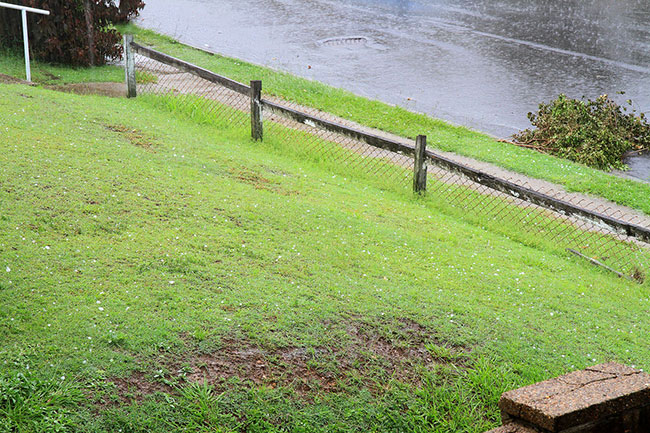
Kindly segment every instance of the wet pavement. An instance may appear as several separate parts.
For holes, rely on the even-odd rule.
[[[650,182],[650,153],[647,152],[640,155],[636,155],[625,159],[629,169],[624,172],[615,172],[615,174],[637,180],[641,180],[646,182]]]
[[[343,88],[364,96],[399,105],[504,138],[529,125],[526,114],[535,110],[539,102],[552,100],[561,92],[573,97],[595,97],[604,93],[615,95],[618,90],[627,92],[619,100],[632,99],[637,111],[650,112],[650,4],[645,0],[549,0],[365,0],[149,0],[140,20],[140,24],[213,51],[287,71]],[[650,156],[631,158],[628,175],[650,181]]]

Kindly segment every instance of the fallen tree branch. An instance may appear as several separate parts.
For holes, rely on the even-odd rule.
[[[555,152],[555,149],[554,149],[540,145],[536,145],[526,144],[517,142],[513,142],[511,143],[519,147],[528,148],[536,150],[543,152],[551,153]]]
[[[607,270],[614,273],[620,277],[625,278],[632,281],[637,281],[633,279],[633,278],[615,270],[601,262],[593,258],[587,256],[571,248],[567,248],[567,252],[568,251],[578,256],[586,259],[594,265],[602,267]]]

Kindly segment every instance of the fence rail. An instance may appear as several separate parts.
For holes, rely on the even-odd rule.
[[[250,87],[246,85],[214,73],[210,71],[155,50],[145,47],[134,42],[129,45],[135,53],[149,58],[153,60],[179,69],[180,70],[193,74],[205,80],[222,86],[245,95],[249,95],[250,91]]]
[[[511,196],[551,210],[567,217],[578,217],[583,218],[597,225],[602,226],[618,234],[633,237],[645,243],[650,243],[650,229],[613,218],[604,214],[582,208],[570,203],[494,176],[455,162],[427,150],[426,154],[429,161],[448,170],[457,172],[475,182]]]
[[[367,144],[371,146],[397,153],[405,154],[410,156],[414,155],[415,150],[415,146],[410,146],[358,130],[330,121],[313,116],[263,99],[262,102],[263,107],[274,113],[278,114],[294,121],[313,127],[317,127],[330,132],[336,133]]]
[[[483,217],[487,220],[512,221],[524,231],[538,233],[547,239],[562,243],[565,248],[624,276],[642,280],[650,262],[650,217],[641,225],[622,213],[620,218],[554,196],[526,185],[486,173],[426,149],[426,138],[421,135],[413,145],[405,139],[399,141],[366,131],[352,122],[308,107],[302,107],[274,97],[261,98],[261,82],[253,80],[249,86],[134,42],[128,36],[125,40],[125,57],[136,55],[132,71],[127,67],[127,82],[136,80],[136,70],[149,75],[138,87],[142,93],[173,95],[178,104],[213,115],[215,119],[244,124],[250,121],[252,138],[278,137],[289,143],[302,143],[297,152],[308,152],[386,180],[394,185],[406,187],[411,183],[417,192],[428,190],[450,205]],[[427,186],[427,166],[431,169]]]

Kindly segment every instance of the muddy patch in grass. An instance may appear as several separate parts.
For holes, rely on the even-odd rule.
[[[423,371],[434,371],[440,365],[453,365],[463,369],[469,365],[469,348],[447,344],[436,338],[435,332],[411,320],[403,319],[395,326],[387,328],[360,321],[350,321],[346,327],[347,340],[338,345],[329,347],[289,347],[269,348],[256,346],[245,340],[233,339],[223,340],[222,348],[212,353],[195,355],[188,361],[192,371],[187,377],[191,381],[204,381],[217,385],[233,377],[272,387],[288,386],[303,394],[313,392],[338,392],[355,382],[378,393],[394,379],[399,381],[417,386],[421,384]]]
[[[220,348],[207,353],[192,349],[187,353],[162,361],[167,374],[160,383],[148,383],[143,373],[134,373],[133,377],[114,380],[121,396],[132,395],[135,389],[141,396],[157,391],[173,390],[164,383],[182,386],[194,382],[206,382],[221,390],[228,388],[230,380],[237,379],[254,386],[287,387],[306,397],[320,393],[344,392],[349,387],[365,388],[374,393],[380,394],[389,389],[393,380],[416,386],[422,385],[423,372],[434,372],[442,366],[452,366],[456,368],[470,368],[469,354],[470,349],[445,343],[436,337],[435,331],[410,320],[403,319],[389,327],[361,321],[350,320],[344,327],[347,338],[332,346],[304,347],[293,346],[281,347],[262,347],[242,338],[225,338],[221,341]],[[194,342],[185,338],[186,345],[196,347]]]
[[[125,402],[134,400],[136,401],[140,401],[145,397],[156,392],[161,392],[170,393],[173,389],[170,385],[159,382],[149,380],[143,372],[137,371],[125,378],[115,378],[111,380],[116,386],[116,393],[120,398],[121,401]]]
[[[154,148],[155,144],[155,140],[142,131],[137,129],[129,128],[123,125],[104,125],[108,130],[122,135],[132,144],[138,147],[144,148],[144,149],[155,152]]]
[[[125,83],[107,82],[92,82],[88,83],[74,83],[58,85],[49,85],[45,87],[51,90],[59,91],[67,93],[72,93],[82,95],[99,95],[113,97],[126,97],[126,87]]]
[[[241,168],[237,169],[232,169],[229,171],[229,175],[240,182],[250,185],[257,189],[265,190],[283,195],[297,195],[299,191],[288,190],[279,182],[266,178],[259,173],[246,168]]]
[[[102,392],[97,392],[89,389],[84,392],[89,400],[94,401],[98,411],[133,402],[140,403],[149,396],[157,392],[169,394],[173,394],[177,393],[176,389],[169,384],[153,379],[153,373],[151,376],[141,371],[134,371],[129,376],[123,377],[111,377],[107,382],[113,385],[115,389],[109,388]]]
[[[367,322],[359,321],[348,323],[347,332],[350,339],[348,348],[338,360],[343,368],[362,379],[369,378],[377,381],[377,387],[393,379],[417,386],[422,384],[422,372],[431,371],[442,365],[452,365],[459,368],[467,368],[469,364],[469,356],[471,349],[461,346],[453,345],[438,338],[435,331],[409,319],[400,319],[391,327],[379,327]]]
[[[8,75],[0,73],[0,83],[5,84],[25,84],[34,86],[36,84],[28,82],[22,79],[18,78]]]
[[[273,388],[280,386],[290,386],[300,393],[307,393],[315,391],[333,392],[337,389],[337,374],[317,367],[321,358],[327,358],[331,355],[327,350],[319,348],[308,348],[290,347],[267,349],[254,346],[249,342],[240,340],[226,340],[223,347],[214,353],[197,355],[190,360],[192,371],[186,378],[192,382],[207,382],[220,387],[230,379],[234,377],[251,382],[256,385],[263,385]]]

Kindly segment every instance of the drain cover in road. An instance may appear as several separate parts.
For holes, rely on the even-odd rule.
[[[339,37],[328,38],[318,41],[318,45],[329,46],[348,46],[353,47],[357,46],[362,47],[368,44],[369,40],[367,37],[361,36],[343,36]]]

